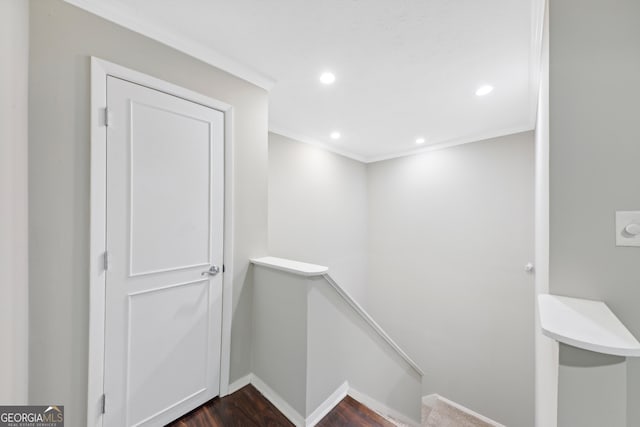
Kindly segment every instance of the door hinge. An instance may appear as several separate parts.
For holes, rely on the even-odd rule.
[[[106,400],[106,395],[104,394],[102,394],[101,399],[101,414],[105,414]]]
[[[105,107],[104,110],[104,123],[106,127],[109,127],[111,124],[111,113],[108,107]]]
[[[103,262],[104,270],[107,271],[108,271],[109,267],[109,254],[106,250],[103,255]]]
[[[226,272],[225,271],[225,266],[223,263],[222,268],[222,273]]]

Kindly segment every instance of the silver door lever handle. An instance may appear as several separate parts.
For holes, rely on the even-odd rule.
[[[216,265],[212,265],[209,270],[202,272],[201,275],[204,276],[206,275],[213,276],[217,275],[220,271],[220,267]]]

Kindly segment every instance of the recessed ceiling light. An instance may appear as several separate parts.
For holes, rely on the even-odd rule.
[[[421,138],[417,138],[415,142],[417,143],[415,144],[424,144],[426,142],[425,138],[419,137]]]
[[[331,139],[336,140],[340,139],[341,135],[340,132],[335,131],[331,133],[330,136]]]
[[[483,96],[488,94],[494,90],[493,86],[489,85],[483,85],[476,90],[475,94],[478,96]]]
[[[320,75],[320,82],[326,85],[329,85],[335,82],[336,78],[336,76],[331,72],[325,72]]]

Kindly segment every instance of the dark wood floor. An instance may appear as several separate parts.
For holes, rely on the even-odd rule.
[[[228,396],[212,400],[168,425],[170,427],[275,427],[294,426],[291,422],[284,416],[252,386],[249,385]],[[393,425],[377,414],[353,399],[347,395],[317,426],[321,427],[392,427]]]
[[[215,398],[170,424],[171,427],[223,427],[282,426],[294,426],[268,401],[253,386],[249,385],[228,396],[221,398]]]

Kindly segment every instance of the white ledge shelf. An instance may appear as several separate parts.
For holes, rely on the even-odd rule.
[[[263,257],[261,258],[255,258],[250,260],[253,264],[267,267],[307,277],[324,275],[329,271],[328,267],[285,259],[274,257]]]
[[[614,314],[604,302],[544,294],[538,296],[540,321],[541,327],[544,335],[561,342],[580,348],[601,353],[627,357],[640,357],[640,343]]]

